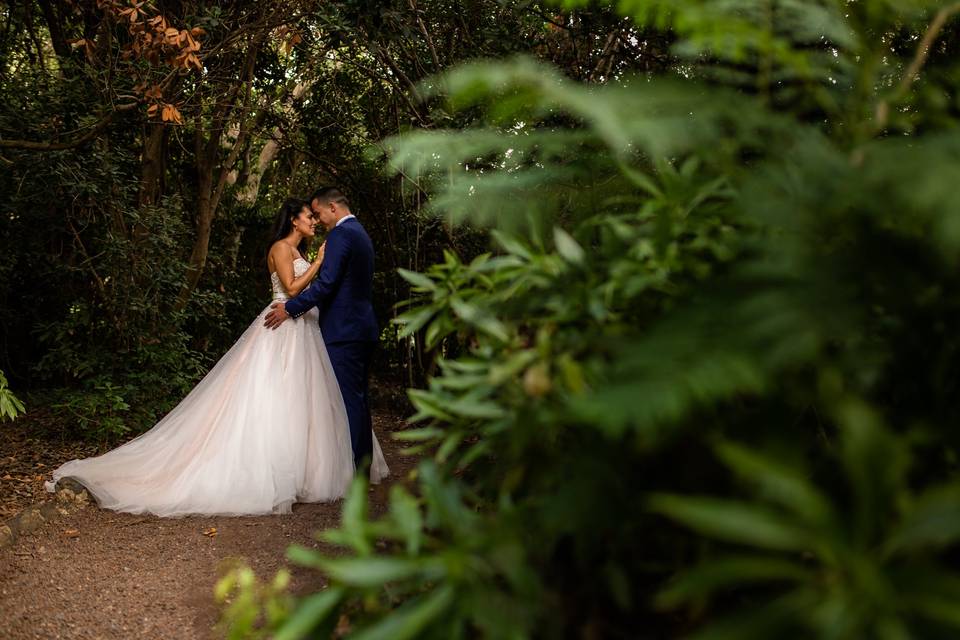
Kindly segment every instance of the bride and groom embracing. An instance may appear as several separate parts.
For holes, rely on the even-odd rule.
[[[103,509],[174,517],[189,514],[246,515],[290,512],[292,503],[332,501],[344,496],[356,471],[378,483],[389,472],[371,424],[367,383],[378,332],[372,306],[373,244],[340,190],[329,186],[317,190],[308,201],[288,200],[279,215],[268,261],[274,299],[192,391],[171,412],[146,433],[99,457],[69,461],[54,471],[50,491],[61,478],[70,478],[85,486]],[[312,264],[303,254],[320,221],[329,231]]]

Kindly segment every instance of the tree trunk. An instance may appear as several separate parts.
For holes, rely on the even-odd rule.
[[[166,128],[164,123],[157,122],[149,125],[149,132],[144,140],[141,164],[141,172],[138,203],[141,207],[154,205],[159,201],[162,174],[164,165],[163,157]]]
[[[61,58],[69,58],[72,52],[70,46],[66,41],[59,15],[63,15],[63,8],[57,3],[58,7],[55,13],[52,0],[40,0],[39,4],[49,31],[53,48],[57,56]]]
[[[214,214],[213,199],[213,176],[215,163],[212,159],[208,161],[205,155],[198,159],[197,168],[198,172],[196,226],[194,244],[189,258],[185,282],[178,297],[175,310],[180,311],[185,308],[202,275],[208,254],[209,244]],[[211,133],[211,137],[219,138],[219,134]]]
[[[246,166],[246,175],[239,177],[235,171],[230,177],[229,182],[236,181],[239,186],[236,196],[237,202],[243,205],[250,206],[254,205],[257,199],[261,182],[263,175],[277,156],[281,148],[281,142],[285,130],[278,126],[272,130],[269,138],[261,149],[254,166]],[[311,84],[298,83],[281,101],[281,112],[292,119],[296,116],[293,107],[295,101],[300,100],[309,89]],[[293,122],[287,129],[289,131],[295,128],[297,122]],[[265,108],[260,114],[265,116],[267,112]]]
[[[234,85],[218,106],[210,122],[209,138],[204,142],[200,116],[197,117],[195,146],[197,175],[197,198],[196,233],[192,250],[189,258],[185,281],[175,305],[175,311],[181,311],[185,308],[203,273],[207,259],[213,220],[229,176],[245,142],[249,127],[248,119],[250,103],[250,93],[259,42],[254,42],[248,52],[244,79]],[[228,157],[222,164],[217,161],[220,154],[224,133],[227,129],[231,114],[236,104],[240,88],[245,85],[247,89],[244,108],[239,118],[239,135]],[[219,165],[221,170],[218,180],[214,184],[214,172]]]

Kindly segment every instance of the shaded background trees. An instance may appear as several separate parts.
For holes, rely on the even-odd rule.
[[[0,123],[2,282],[0,286],[0,366],[16,390],[57,390],[37,398],[37,404],[61,406],[97,436],[150,426],[231,343],[269,298],[264,259],[273,212],[288,194],[307,194],[318,184],[337,183],[349,193],[379,249],[376,306],[385,334],[378,375],[395,383],[419,383],[433,363],[418,341],[398,338],[389,320],[408,291],[396,268],[419,269],[436,260],[445,245],[472,254],[486,247],[482,236],[420,214],[427,198],[417,181],[385,176],[371,154],[386,137],[408,129],[463,125],[476,116],[432,110],[416,86],[427,77],[467,59],[529,51],[562,64],[573,77],[596,82],[629,66],[649,66],[653,57],[637,56],[619,17],[602,8],[572,15],[526,3],[472,2],[323,3],[304,1],[261,3],[63,1],[6,3],[0,39]]]

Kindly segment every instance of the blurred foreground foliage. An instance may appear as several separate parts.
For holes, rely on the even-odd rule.
[[[616,4],[636,34],[667,31],[675,40],[671,71],[584,85],[528,58],[464,65],[423,88],[450,109],[483,112],[483,125],[402,135],[387,144],[392,167],[422,181],[434,211],[449,221],[489,229],[490,252],[464,260],[454,252],[421,273],[401,272],[416,294],[399,320],[401,331],[441,356],[426,388],[410,390],[417,426],[400,435],[427,458],[407,484],[392,487],[388,513],[371,522],[360,481],[345,506],[342,526],[320,537],[346,550],[337,556],[294,546],[289,559],[324,573],[330,586],[295,603],[250,575],[225,577],[220,596],[246,606],[229,609],[223,624],[231,637],[458,638],[462,637],[949,638],[960,628],[960,573],[954,570],[960,526],[957,420],[960,343],[952,329],[960,318],[960,144],[956,5],[916,1],[630,2]]]

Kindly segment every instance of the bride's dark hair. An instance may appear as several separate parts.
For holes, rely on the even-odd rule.
[[[274,227],[273,238],[271,242],[271,247],[278,241],[284,239],[293,230],[293,222],[304,208],[310,209],[310,204],[303,200],[295,198],[288,198],[284,203],[279,212]],[[301,254],[305,254],[308,243],[305,237],[299,244],[297,248]]]

